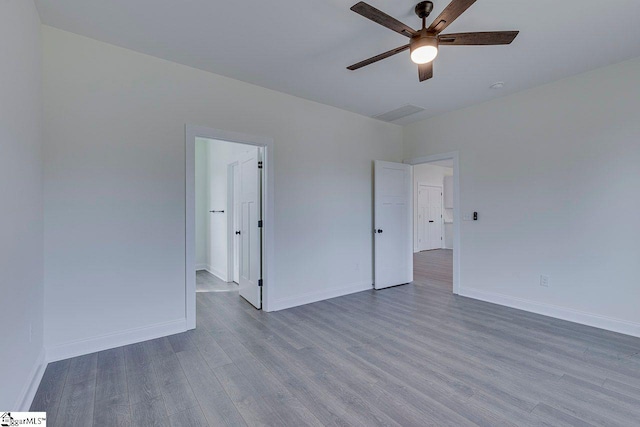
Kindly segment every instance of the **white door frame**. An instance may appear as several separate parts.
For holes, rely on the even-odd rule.
[[[272,294],[276,285],[273,280],[274,264],[274,202],[273,198],[274,190],[274,140],[269,137],[251,135],[186,124],[185,129],[185,199],[186,203],[185,214],[185,313],[187,329],[194,329],[196,325],[196,291],[195,258],[195,141],[196,137],[246,144],[260,147],[264,147],[263,168],[264,172],[262,209],[263,215],[263,231],[262,246],[263,260],[262,269],[263,273],[262,306],[264,311],[270,311]]]
[[[454,168],[453,174],[454,186],[454,222],[453,227],[454,231],[453,246],[453,294],[459,294],[461,287],[461,277],[460,273],[461,259],[461,223],[462,217],[460,211],[460,196],[459,163],[459,151],[455,151],[446,153],[408,159],[403,162],[412,166],[444,160],[453,160]]]

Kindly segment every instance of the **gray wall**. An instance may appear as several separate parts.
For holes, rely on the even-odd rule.
[[[46,346],[53,356],[62,357],[169,331],[185,318],[185,123],[273,138],[275,165],[275,285],[268,291],[277,308],[370,288],[372,281],[371,169],[373,159],[400,161],[402,156],[402,128],[333,108],[127,50],[44,26],[44,92],[46,143],[45,158],[45,212]]]
[[[640,59],[634,59],[513,95],[409,125],[404,130],[404,158],[411,158],[459,150],[462,215],[479,211],[479,221],[462,221],[461,258],[461,286],[463,294],[625,332],[640,335],[640,285],[640,228],[638,224],[640,176]],[[549,288],[539,286],[541,274],[551,276]]]
[[[29,393],[29,382],[36,373],[41,353],[43,338],[43,268],[42,142],[41,38],[39,17],[31,0],[2,0],[0,4],[0,287],[2,293],[2,315],[0,335],[3,345],[0,354],[0,408],[7,410],[20,408],[22,398]]]

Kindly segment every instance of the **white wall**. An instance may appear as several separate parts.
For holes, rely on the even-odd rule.
[[[228,191],[228,165],[240,159],[241,155],[257,150],[256,147],[235,143],[200,138],[196,138],[196,259],[197,269],[204,269],[225,281],[231,281],[228,270],[227,224],[231,219],[227,205]],[[226,213],[209,213],[210,210],[224,210]],[[202,240],[202,248],[198,239]]]
[[[444,176],[453,176],[453,169],[441,166],[428,164],[421,164],[413,166],[413,195],[414,199],[413,228],[414,253],[419,251],[418,238],[418,184],[440,187],[444,190]],[[443,232],[443,246],[450,249],[454,246],[446,246],[444,243],[446,241],[452,240],[452,233],[453,231],[452,224],[446,224],[443,223],[442,230]],[[453,218],[453,209],[445,209],[443,203],[443,216],[450,215],[446,218]],[[449,231],[449,236],[445,236],[446,232]],[[450,227],[447,231],[447,225]]]
[[[195,145],[195,187],[196,195],[195,199],[196,221],[195,219],[196,229],[195,239],[196,247],[196,269],[205,269],[208,264],[209,253],[208,248],[209,220],[209,185],[210,181],[209,176],[209,153],[207,141],[197,138]]]
[[[399,161],[402,156],[402,131],[400,127],[127,50],[44,26],[44,92],[46,144],[45,157],[45,214],[46,344],[53,358],[89,351],[184,327],[185,307],[185,140],[185,123],[274,138],[275,168],[275,288],[270,289],[276,309],[368,288],[372,282],[372,159]]]
[[[32,0],[3,0],[0,4],[0,287],[2,294],[2,316],[0,334],[3,344],[0,354],[0,408],[7,410],[18,410],[29,404],[39,380],[37,368],[41,362],[43,339],[43,219],[42,192],[42,74],[41,61],[42,49],[39,18]],[[35,387],[29,388],[33,379]]]
[[[625,332],[640,335],[640,285],[640,262],[640,229],[638,225],[640,172],[640,59],[635,59],[407,126],[404,130],[404,157],[411,158],[458,150],[460,157],[461,208],[463,215],[478,211],[479,221],[463,221],[461,244],[461,285],[463,294]],[[539,287],[541,273],[551,277],[550,288]]]

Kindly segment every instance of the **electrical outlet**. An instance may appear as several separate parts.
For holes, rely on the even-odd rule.
[[[540,286],[545,287],[549,287],[550,280],[549,276],[543,275],[541,275],[540,278]]]

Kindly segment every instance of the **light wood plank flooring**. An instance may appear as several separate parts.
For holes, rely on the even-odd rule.
[[[625,336],[452,295],[450,281],[429,277],[430,263],[444,252],[416,253],[416,283],[380,291],[368,291],[275,313],[265,313],[252,308],[233,293],[199,293],[197,297],[198,325],[194,331],[49,364],[31,409],[47,411],[50,426],[321,426],[514,426],[632,426],[640,424],[640,339]]]
[[[414,254],[414,274],[416,279],[416,283],[439,286],[452,290],[453,276],[453,251],[449,249],[438,249],[436,250],[424,251]]]
[[[238,284],[233,282],[225,282],[212,274],[205,270],[201,270],[196,272],[196,292],[238,292],[239,290]]]

